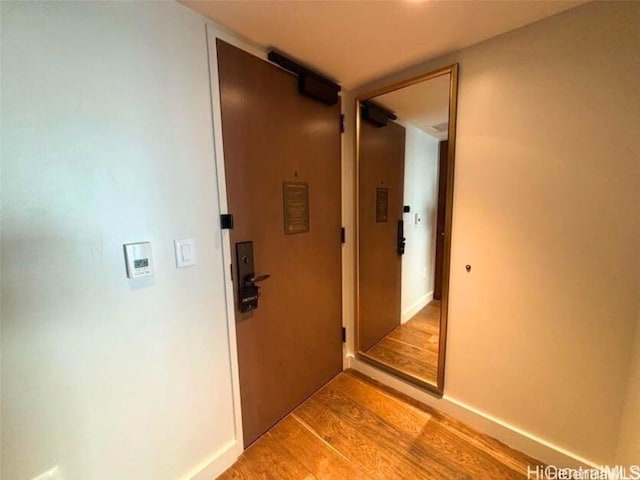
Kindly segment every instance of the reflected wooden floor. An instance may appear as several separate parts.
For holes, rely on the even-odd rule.
[[[432,408],[408,398],[354,371],[349,370],[340,374],[249,447],[232,467],[221,475],[219,479],[272,479],[276,480],[317,479],[339,480],[352,479],[386,479],[390,480],[415,479],[523,479],[527,477],[527,466],[541,463],[499,442]]]
[[[398,326],[370,349],[367,353],[371,357],[403,372],[420,378],[432,383],[436,383],[437,373],[439,333],[440,301],[432,301],[407,322]]]

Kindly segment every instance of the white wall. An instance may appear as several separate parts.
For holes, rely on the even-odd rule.
[[[634,352],[631,363],[627,391],[625,398],[621,427],[617,450],[616,462],[620,464],[628,467],[632,465],[640,465],[640,312],[639,312],[634,345]]]
[[[438,140],[415,127],[407,124],[405,128],[405,158],[403,203],[411,207],[411,212],[403,216],[405,224],[406,249],[402,261],[401,309],[403,322],[408,320],[432,299],[434,286],[435,248],[438,190]],[[416,213],[420,219],[419,223],[414,222]]]
[[[451,296],[444,402],[456,402],[533,441],[570,457],[601,463],[614,463],[629,374],[634,333],[638,319],[640,221],[640,139],[638,135],[640,104],[640,4],[635,2],[593,2],[353,91],[344,99],[349,119],[344,145],[346,182],[353,178],[353,95],[390,81],[405,78],[454,62],[460,62],[458,118],[450,292]],[[350,243],[345,266],[352,266],[354,245]],[[347,217],[347,227],[353,228],[353,216]],[[465,272],[465,264],[472,264],[472,273]]]
[[[170,479],[193,475],[220,453],[234,453],[235,438],[228,337],[225,304],[204,19],[179,4],[164,2],[78,2],[60,3],[2,2],[2,285],[2,476],[9,480],[24,480],[59,464],[64,479]],[[151,284],[126,279],[122,244],[142,240],[152,241],[156,273]],[[196,238],[199,265],[186,269],[175,269],[172,239],[186,236]]]

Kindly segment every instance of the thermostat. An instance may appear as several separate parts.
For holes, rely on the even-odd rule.
[[[124,244],[124,248],[128,279],[129,278],[136,278],[153,274],[153,265],[151,247],[151,242],[141,242],[139,243]]]

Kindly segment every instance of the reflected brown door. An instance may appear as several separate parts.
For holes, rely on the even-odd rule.
[[[377,127],[363,120],[360,127],[359,174],[359,308],[360,315],[359,330],[359,348],[363,351],[367,350],[400,324],[401,316],[401,256],[398,252],[398,222],[402,221],[404,172],[405,128],[391,121],[385,127]]]
[[[296,77],[273,65],[223,42],[217,41],[222,117],[222,127],[229,211],[234,215],[234,227],[231,231],[239,370],[244,442],[247,446],[342,369],[341,308],[341,210],[339,106],[328,106],[297,94]],[[262,282],[258,308],[250,313],[242,313],[238,310],[236,242],[253,241],[255,274],[270,274],[270,278]],[[284,201],[284,185],[288,182],[308,187],[308,233],[285,234]]]
[[[439,152],[438,197],[436,227],[436,245],[434,275],[434,300],[442,300],[444,243],[445,235],[445,215],[446,193],[448,169],[448,140],[439,142]]]

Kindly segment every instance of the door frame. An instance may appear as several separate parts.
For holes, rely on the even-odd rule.
[[[205,19],[205,39],[207,46],[207,61],[210,85],[211,114],[213,127],[214,160],[216,181],[218,189],[219,211],[215,213],[214,221],[219,222],[219,215],[229,212],[223,139],[222,132],[222,118],[219,77],[216,40],[219,39],[252,55],[271,64],[267,57],[268,53],[264,47],[233,32],[209,19]],[[232,399],[234,414],[235,444],[234,450],[235,456],[229,466],[244,452],[243,428],[236,329],[236,315],[233,278],[231,267],[233,259],[232,248],[229,230],[222,229],[220,234],[224,271],[225,302],[232,387]],[[345,294],[345,289],[350,287],[346,278],[345,257],[345,246],[347,242],[343,241],[341,257],[342,285],[342,309],[341,320],[343,331],[350,335],[345,320],[350,308],[345,301],[350,294]],[[347,198],[349,185],[345,178],[345,168],[344,153],[342,147],[344,140],[343,136],[340,149],[341,179],[341,223],[345,226],[345,199]],[[342,370],[349,368],[348,343],[343,340],[342,349]],[[339,94],[340,110],[344,112],[344,96]]]
[[[217,36],[216,41],[217,76],[211,75],[220,90],[222,140],[228,208],[237,219],[228,236],[231,242],[235,312],[235,335],[242,410],[243,440],[245,449],[270,428],[343,370],[341,274],[341,203],[340,106],[335,96],[329,106],[295,87],[301,73],[283,62],[283,67],[277,67],[278,58],[268,61]],[[256,247],[256,259],[273,277],[268,283],[274,296],[255,314],[246,314],[237,306],[238,272],[236,258],[238,242],[252,238]],[[316,220],[320,220],[309,236],[289,236],[267,226],[282,225],[282,200],[274,201],[284,191],[278,186],[283,178],[298,183],[306,178],[313,184],[316,176],[321,188],[307,192],[310,202],[317,201]],[[323,285],[302,281],[298,297],[289,287],[287,277],[300,274],[299,268],[285,261],[291,259],[305,263],[305,258],[325,277]],[[275,119],[286,126],[278,133],[279,143],[265,154],[278,166],[275,170],[259,160],[265,152],[254,145],[247,150],[242,145],[250,130],[259,143],[273,141],[272,135],[264,134]],[[290,299],[301,310],[308,306],[304,294],[315,298],[308,321],[289,324],[282,308]],[[242,112],[227,104],[227,88],[230,94],[250,95],[253,112]],[[255,216],[258,223],[241,221],[244,214]],[[244,188],[258,189],[244,200]],[[281,343],[281,348],[275,350],[270,335]],[[318,253],[318,258],[309,260],[309,248]],[[256,116],[256,122],[247,130],[246,121]],[[324,126],[321,132],[313,128],[319,120]],[[317,145],[317,149],[307,153],[309,142]],[[257,176],[245,168],[262,172]],[[274,375],[280,366],[283,373]],[[292,247],[292,256],[285,252]],[[260,255],[267,256],[260,263]],[[267,56],[272,59],[272,49]],[[268,185],[263,183],[269,177]]]
[[[267,51],[248,40],[240,38],[211,21],[206,19],[205,24],[207,51],[207,61],[210,82],[211,110],[213,128],[214,158],[216,181],[218,189],[219,210],[218,214],[230,213],[228,205],[224,151],[222,131],[222,118],[218,66],[216,39],[220,39],[267,62]],[[234,294],[234,287],[231,269],[232,257],[230,234],[229,230],[221,229],[221,241],[224,271],[225,302],[232,386],[232,397],[234,415],[235,447],[236,458],[240,456],[244,450],[238,355],[236,331],[236,320]],[[219,215],[213,220],[219,223]]]

